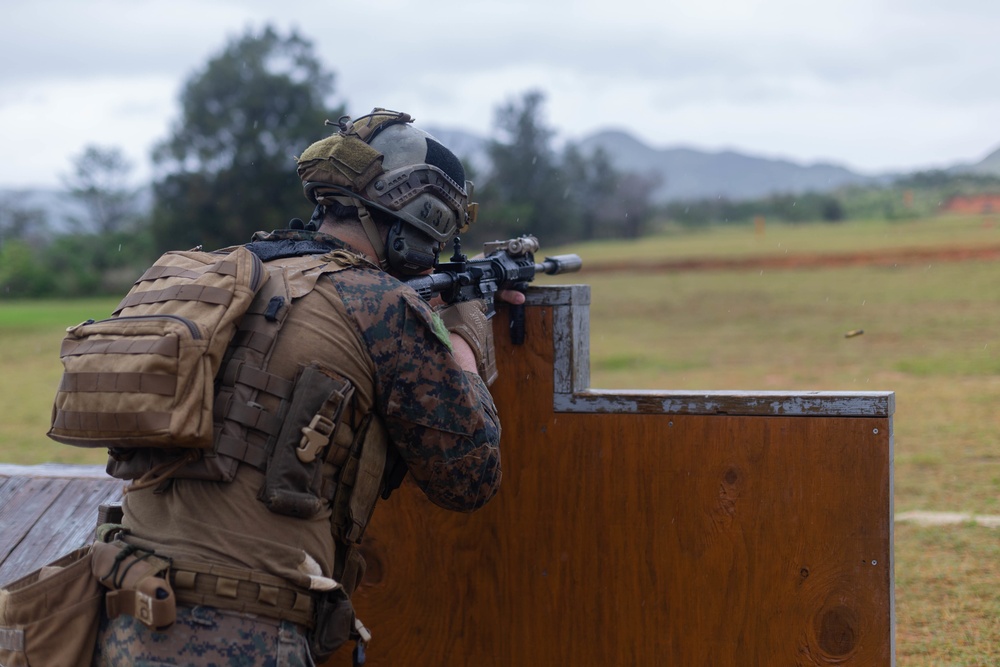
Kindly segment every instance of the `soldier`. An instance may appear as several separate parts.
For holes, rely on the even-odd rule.
[[[349,597],[365,573],[358,546],[378,495],[386,496],[408,472],[431,501],[447,509],[469,513],[492,499],[500,484],[500,423],[486,383],[495,377],[490,326],[477,302],[433,310],[399,279],[430,271],[440,250],[476,218],[470,184],[456,155],[413,125],[409,115],[378,109],[358,119],[341,118],[337,133],[309,147],[298,160],[298,172],[316,212],[308,223],[292,220],[291,229],[257,234],[247,247],[262,260],[270,276],[242,322],[218,376],[215,403],[216,437],[212,455],[166,469],[157,453],[137,450],[110,458],[109,472],[126,479],[137,479],[123,499],[124,529],[119,536],[132,556],[152,553],[172,561],[169,577],[177,601],[176,622],[160,630],[127,613],[103,621],[95,660],[96,665],[151,664],[308,665],[325,660],[348,637],[359,641],[354,658],[361,661],[367,632],[354,616]],[[519,304],[524,296],[511,291],[500,297]]]

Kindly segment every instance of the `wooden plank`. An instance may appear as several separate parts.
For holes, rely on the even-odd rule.
[[[103,469],[92,466],[44,466],[0,466],[0,538],[0,584],[12,581],[92,540],[97,520],[97,509],[103,503],[120,502],[122,483],[107,476]]]
[[[0,551],[0,560],[6,561],[11,553],[29,534],[32,528],[59,494],[66,481],[43,478],[17,478],[5,485],[5,497],[0,505],[0,526],[3,526],[4,539]]]
[[[110,483],[114,481],[106,472],[104,466],[54,463],[44,463],[30,466],[0,463],[0,477],[26,477],[59,478],[57,477],[98,479]]]

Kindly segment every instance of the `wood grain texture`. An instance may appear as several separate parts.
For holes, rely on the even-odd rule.
[[[368,540],[369,573],[356,598],[357,613],[375,634],[368,652],[369,665],[865,665],[893,664],[891,477],[891,403],[886,396],[839,396],[857,406],[880,401],[876,417],[808,414],[698,414],[632,411],[556,412],[554,405],[555,330],[560,304],[528,307],[526,345],[514,350],[496,328],[501,378],[493,388],[503,421],[503,485],[498,497],[477,514],[459,516],[434,507],[409,483],[377,509]],[[328,664],[350,664],[344,651]]]
[[[107,476],[103,469],[92,466],[0,466],[0,585],[13,581],[41,566],[93,541],[98,519],[98,509],[101,504],[119,502],[123,483]]]

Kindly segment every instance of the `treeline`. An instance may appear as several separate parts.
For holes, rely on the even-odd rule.
[[[77,297],[118,293],[131,284],[154,256],[153,240],[140,201],[140,191],[127,184],[132,167],[119,149],[106,149],[90,146],[74,160],[74,172],[65,177],[66,186],[65,200],[56,203],[59,221],[48,220],[44,209],[24,205],[15,193],[0,199],[0,298],[29,298],[49,296]]]
[[[846,215],[844,206],[836,196],[816,193],[806,193],[801,195],[777,195],[757,200],[733,201],[721,197],[689,201],[673,202],[665,206],[663,211],[666,218],[686,226],[701,226],[707,224],[731,224],[744,223],[760,217],[770,220],[793,223],[821,221],[836,222],[844,219]]]
[[[935,170],[912,173],[882,185],[848,186],[829,193],[781,194],[754,200],[730,200],[720,197],[668,203],[660,209],[660,219],[669,220],[688,227],[722,224],[748,224],[757,218],[786,223],[826,222],[834,223],[843,220],[905,220],[936,215],[955,197],[982,194],[1000,194],[1000,177],[992,175]]]
[[[54,228],[41,210],[27,208],[12,197],[0,202],[0,298],[121,294],[161,251],[197,247],[216,248],[248,241],[254,231],[284,228],[291,218],[308,219],[312,212],[295,172],[294,156],[331,131],[324,123],[345,114],[344,106],[330,107],[335,77],[316,57],[312,43],[293,32],[285,36],[269,28],[236,37],[185,82],[180,94],[180,115],[166,138],[155,146],[151,156],[157,176],[151,185],[151,205],[138,207],[138,192],[127,185],[132,168],[118,148],[90,146],[74,160],[74,172],[64,177],[69,214]],[[496,109],[497,138],[489,143],[490,173],[472,174],[483,221],[470,231],[467,244],[528,233],[538,235],[548,247],[574,239],[641,235],[654,210],[649,198],[657,182],[618,172],[603,153],[586,154],[573,144],[558,152],[553,145],[554,132],[544,123],[544,95],[530,92]]]

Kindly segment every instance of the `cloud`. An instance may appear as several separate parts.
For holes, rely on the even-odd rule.
[[[401,108],[429,124],[489,133],[496,106],[533,88],[546,91],[548,120],[564,139],[614,125],[657,145],[725,146],[806,160],[827,159],[870,170],[942,163],[986,154],[1000,139],[994,119],[1000,107],[1000,92],[992,84],[992,54],[1000,4],[987,0],[842,0],[836,3],[805,3],[793,0],[695,0],[679,3],[626,0],[475,1],[425,0],[418,5],[400,0],[384,0],[376,5],[309,0],[276,4],[260,0],[7,0],[0,30],[0,59],[17,65],[0,68],[0,121],[23,136],[0,136],[0,183],[24,176],[13,165],[31,146],[44,147],[50,165],[60,146],[77,151],[86,143],[116,143],[146,165],[149,145],[168,133],[182,83],[235,35],[270,23],[284,30],[294,28],[313,42],[321,61],[336,74],[337,99],[357,115],[377,105]],[[44,173],[40,164],[26,173]]]

